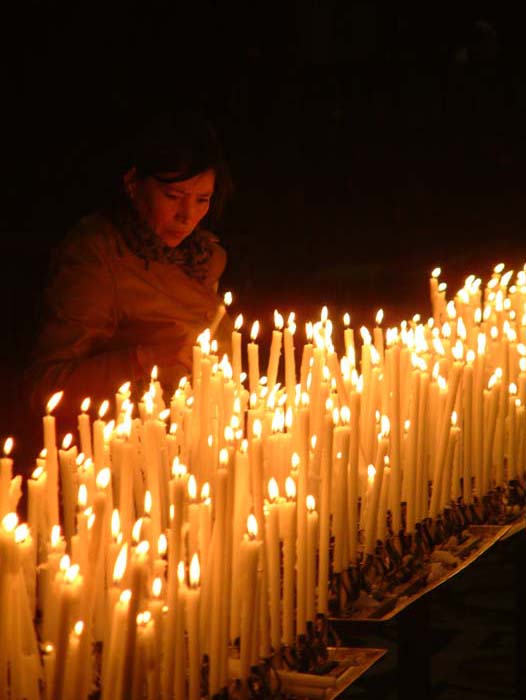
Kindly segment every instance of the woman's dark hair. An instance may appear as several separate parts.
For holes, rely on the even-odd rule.
[[[208,120],[198,112],[182,111],[175,114],[162,113],[154,118],[133,138],[129,155],[129,167],[135,166],[138,178],[142,178],[151,176],[162,182],[175,182],[188,179],[207,170],[213,170],[215,174],[215,187],[209,213],[210,220],[216,221],[221,215],[228,197],[232,194],[233,186],[229,168],[224,157],[221,145],[214,129]]]

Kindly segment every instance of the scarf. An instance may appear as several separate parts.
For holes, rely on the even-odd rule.
[[[150,261],[154,261],[167,264],[175,264],[181,267],[188,276],[203,282],[208,274],[208,264],[212,255],[212,242],[217,241],[216,237],[204,230],[197,228],[178,245],[174,247],[167,245],[143,219],[128,198],[123,194],[111,207],[109,213],[111,220],[120,233],[127,247],[138,257],[143,260],[147,269]]]

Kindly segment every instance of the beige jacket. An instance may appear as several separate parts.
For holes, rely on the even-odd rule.
[[[144,374],[137,362],[136,349],[139,345],[169,348],[175,356],[166,367],[159,366],[159,378],[163,386],[171,390],[182,375],[191,371],[191,349],[198,335],[211,323],[221,302],[217,294],[218,281],[226,265],[226,253],[210,233],[213,251],[208,267],[208,275],[204,282],[189,277],[178,265],[150,261],[147,265],[127,248],[113,224],[102,215],[92,215],[81,220],[69,234],[58,252],[45,298],[46,309],[41,332],[34,353],[34,361],[28,373],[33,407],[41,411],[53,391],[64,389],[65,410],[78,411],[82,399],[89,396],[95,403],[111,397],[122,383],[140,379]],[[228,339],[229,318],[225,317],[216,334],[219,341]]]

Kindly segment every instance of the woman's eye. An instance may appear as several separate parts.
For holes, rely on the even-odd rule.
[[[170,199],[174,200],[178,200],[181,199],[181,196],[177,194],[165,193],[165,196]]]

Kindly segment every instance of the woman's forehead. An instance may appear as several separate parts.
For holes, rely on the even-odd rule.
[[[213,170],[209,170],[198,174],[189,178],[181,179],[178,173],[164,173],[154,176],[157,181],[161,182],[164,187],[169,190],[173,190],[182,191],[190,193],[197,191],[213,191],[215,183],[215,174]]]

